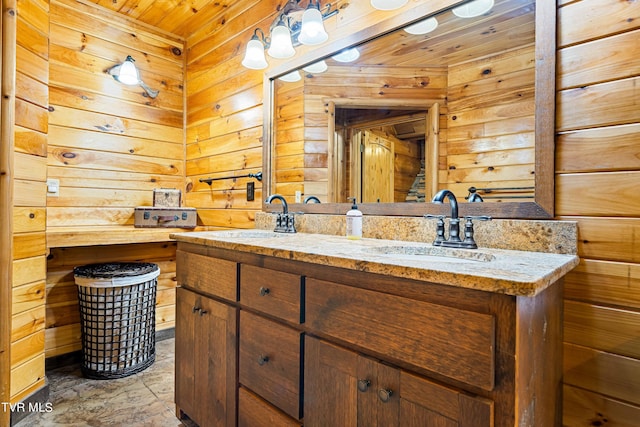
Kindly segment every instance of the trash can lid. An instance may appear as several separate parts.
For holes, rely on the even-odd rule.
[[[151,263],[117,262],[112,263],[99,263],[86,265],[73,268],[76,284],[86,286],[120,286],[145,282],[158,277],[160,272],[157,264]]]

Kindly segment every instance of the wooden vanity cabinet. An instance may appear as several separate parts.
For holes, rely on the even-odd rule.
[[[561,368],[562,283],[553,284],[533,297],[520,297],[340,268],[182,242],[178,245],[178,313],[176,329],[176,407],[204,426],[395,426],[476,427],[561,426]],[[215,314],[211,323],[203,324],[199,309]]]

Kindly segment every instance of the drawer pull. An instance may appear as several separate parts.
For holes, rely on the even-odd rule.
[[[206,310],[202,310],[201,308],[200,312],[200,316],[202,316],[208,313]]]
[[[195,313],[201,311],[201,308],[196,306],[195,305],[192,309],[192,313]]]
[[[265,296],[269,294],[270,292],[269,288],[261,287],[260,287],[259,291],[261,296]]]
[[[370,386],[371,384],[370,380],[366,379],[360,379],[357,384],[358,390],[362,392],[366,392]]]
[[[269,357],[265,355],[260,355],[258,358],[258,364],[261,366],[265,365],[269,360]]]
[[[385,403],[389,402],[393,394],[393,390],[383,389],[379,389],[378,392],[378,396],[381,401]]]

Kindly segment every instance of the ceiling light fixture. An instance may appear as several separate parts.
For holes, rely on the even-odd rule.
[[[268,65],[264,53],[265,47],[269,56],[278,59],[286,59],[295,55],[295,46],[302,45],[318,45],[328,40],[328,35],[324,27],[324,20],[338,13],[337,9],[331,10],[331,4],[327,3],[322,9],[320,0],[309,0],[306,9],[300,5],[302,0],[288,0],[271,24],[269,37],[261,29],[257,28],[247,45],[242,63],[246,68],[255,69],[265,69]]]
[[[106,70],[106,73],[112,76],[117,81],[126,85],[140,85],[149,98],[156,98],[160,91],[152,89],[148,86],[140,79],[138,71],[134,63],[135,61],[132,56],[128,55],[124,62],[122,64],[118,64]]]
[[[397,9],[407,4],[408,0],[371,0],[370,2],[372,7],[379,10],[388,11]]]
[[[452,9],[453,14],[459,17],[464,18],[470,18],[479,16],[484,14],[488,12],[494,5],[494,0],[473,0]]]

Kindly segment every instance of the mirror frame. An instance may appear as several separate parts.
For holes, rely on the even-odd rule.
[[[556,56],[556,11],[555,2],[536,0],[535,5],[535,191],[533,201],[515,202],[459,203],[460,216],[473,215],[488,215],[494,218],[529,219],[548,219],[554,217],[555,139],[555,78]],[[273,79],[319,60],[346,48],[361,44],[453,7],[461,1],[442,0],[428,5],[421,5],[314,50],[295,57],[290,61],[265,72],[263,86],[264,93],[263,104],[264,115],[263,126],[263,199],[270,195],[275,187],[275,160],[273,154]],[[426,214],[447,214],[450,206],[430,203],[363,203],[358,205],[364,215],[399,216],[422,216]],[[289,203],[289,212],[316,214],[345,214],[351,207],[351,203]],[[262,210],[266,212],[281,211],[281,206],[267,204],[263,201]]]

